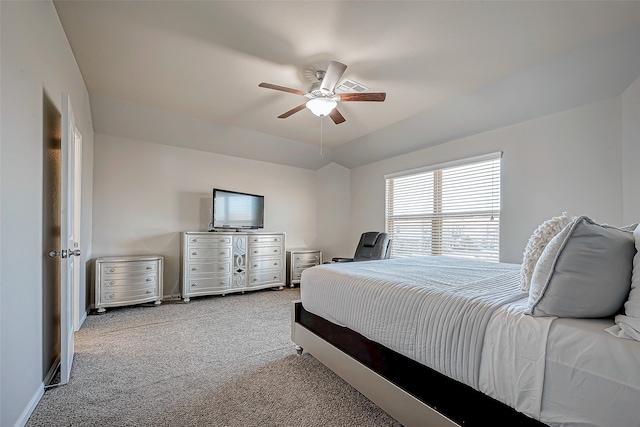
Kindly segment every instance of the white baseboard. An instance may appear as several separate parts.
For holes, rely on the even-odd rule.
[[[78,328],[76,331],[77,333],[77,330],[80,330],[84,322],[87,318],[88,314],[88,311],[84,311],[78,321]]]
[[[44,383],[41,383],[36,392],[25,409],[23,411],[14,425],[14,427],[24,427],[26,424],[30,416],[34,410],[41,399],[44,393]]]

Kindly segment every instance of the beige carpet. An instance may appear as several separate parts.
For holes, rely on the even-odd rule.
[[[158,307],[126,307],[109,310],[103,315],[90,315],[75,336],[76,352],[70,381],[67,385],[47,390],[26,426],[400,426],[397,422],[309,355],[297,356],[290,338],[290,302],[299,298],[298,288],[279,291],[268,290],[217,297],[193,298],[190,303],[165,303]]]

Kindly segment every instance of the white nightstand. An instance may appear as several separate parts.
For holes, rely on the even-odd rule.
[[[295,285],[300,283],[301,275],[304,270],[311,267],[322,264],[322,251],[315,249],[306,249],[302,248],[300,249],[291,249],[287,251],[286,261],[287,263],[287,282],[291,288]]]

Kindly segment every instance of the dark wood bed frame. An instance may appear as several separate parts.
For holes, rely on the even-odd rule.
[[[545,425],[466,385],[443,375],[396,352],[378,344],[351,330],[334,324],[305,310],[300,301],[294,301],[292,312],[292,339],[299,353],[305,350],[405,426],[451,427],[456,426],[541,426]]]

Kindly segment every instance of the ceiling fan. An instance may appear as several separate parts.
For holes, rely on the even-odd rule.
[[[307,107],[314,115],[321,117],[329,115],[336,125],[347,121],[336,108],[338,102],[368,101],[379,102],[385,101],[386,93],[382,92],[378,93],[347,93],[335,94],[335,88],[347,67],[345,64],[332,60],[329,65],[326,71],[322,70],[315,71],[315,76],[319,81],[312,84],[306,93],[299,90],[267,83],[260,83],[259,87],[282,91],[304,96],[309,100],[277,117],[284,119]]]

